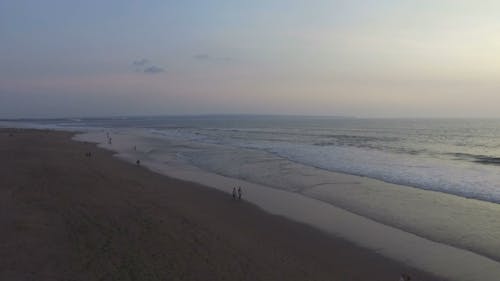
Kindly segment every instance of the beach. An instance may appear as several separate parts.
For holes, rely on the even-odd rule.
[[[306,280],[381,280],[500,281],[500,119],[498,87],[500,83],[495,35],[500,27],[500,1],[392,1],[216,1],[127,1],[115,2],[29,1],[0,1],[0,59],[0,168],[0,280]]]
[[[1,182],[1,218],[2,225],[0,255],[0,279],[5,280],[397,280],[402,272],[407,272],[416,280],[439,280],[431,275],[424,273],[311,227],[263,211],[250,203],[235,201],[228,194],[198,184],[167,177],[116,159],[111,152],[96,148],[95,144],[71,141],[73,133],[35,130],[2,129],[0,147],[3,156]],[[84,155],[91,151],[90,158]]]
[[[396,184],[368,177],[319,168],[322,164],[355,166],[356,162],[370,163],[368,168],[390,170],[395,176],[403,171],[411,178],[424,182],[461,181],[463,177],[455,177],[459,173],[464,175],[472,171],[481,171],[483,180],[495,175],[494,167],[468,161],[458,161],[453,158],[443,163],[441,159],[457,148],[453,141],[467,134],[471,127],[460,126],[443,140],[439,124],[449,123],[438,120],[429,127],[427,120],[413,125],[427,136],[431,134],[442,141],[424,140],[429,148],[421,155],[414,155],[412,151],[421,145],[422,139],[410,141],[413,137],[412,129],[400,129],[402,125],[412,125],[412,120],[385,120],[380,124],[372,120],[355,120],[356,126],[350,125],[353,120],[307,120],[308,124],[298,124],[294,121],[306,122],[302,119],[243,118],[236,121],[231,118],[163,118],[133,118],[85,120],[73,122],[51,120],[46,124],[56,129],[75,130],[79,124],[83,133],[76,134],[74,140],[96,143],[102,148],[115,152],[115,156],[132,164],[140,159],[142,166],[161,174],[210,187],[230,194],[234,186],[242,186],[245,193],[245,200],[272,214],[281,216],[313,227],[399,262],[446,279],[463,281],[486,280],[497,281],[500,271],[497,254],[500,205],[440,191],[408,185]],[[321,139],[330,139],[331,143],[347,140],[358,147],[317,143]],[[480,138],[468,148],[463,146],[462,151],[472,150],[484,141]],[[465,191],[472,195],[477,194],[477,185],[471,184]],[[476,182],[489,189],[494,189],[494,181]],[[392,153],[387,146],[406,151],[411,153]],[[310,160],[298,161],[292,155],[302,155]],[[371,142],[372,150],[363,149],[367,139]],[[429,171],[415,177],[416,170]],[[434,172],[440,170],[441,177],[436,178]],[[463,167],[457,171],[453,166],[457,164]],[[469,183],[476,177],[465,177]],[[435,151],[431,158],[428,151]],[[439,189],[446,185],[435,185]]]

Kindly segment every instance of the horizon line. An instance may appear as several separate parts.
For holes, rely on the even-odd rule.
[[[379,116],[357,116],[335,115],[293,114],[266,114],[244,113],[207,113],[205,114],[144,114],[122,115],[110,115],[80,116],[43,117],[30,117],[8,118],[0,118],[0,121],[17,121],[40,120],[81,119],[115,119],[138,118],[159,118],[163,117],[178,118],[201,117],[279,117],[289,117],[301,118],[348,119],[500,119],[500,116],[496,117],[486,116],[472,116],[468,117],[450,116],[445,117],[443,116],[430,116],[426,117],[418,116],[401,116],[397,117]]]

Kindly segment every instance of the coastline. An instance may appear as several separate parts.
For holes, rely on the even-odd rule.
[[[399,228],[381,223],[370,214],[369,216],[357,215],[354,211],[338,208],[345,206],[324,202],[319,198],[307,197],[300,193],[284,191],[254,183],[203,170],[195,166],[179,163],[177,151],[185,146],[154,139],[143,142],[142,134],[135,136],[129,132],[113,132],[113,145],[106,144],[103,136],[105,131],[100,130],[75,136],[77,140],[99,143],[99,146],[116,152],[118,158],[133,163],[140,158],[143,165],[158,173],[211,187],[229,193],[234,186],[245,186],[249,192],[246,197],[254,204],[269,213],[282,216],[309,225],[400,262],[454,280],[496,280],[500,272],[500,264],[496,261],[464,248],[458,248],[450,244],[448,240],[441,242],[420,236]],[[445,206],[457,199],[461,202],[473,202],[471,200],[449,195],[390,184],[367,178],[333,172],[336,181],[342,182],[347,177],[359,182],[356,187],[349,181],[345,184],[335,184],[336,187],[343,187],[334,195],[339,198],[358,189],[365,193],[367,188],[374,189],[391,187],[389,191],[397,193],[402,192],[396,200],[375,200],[383,194],[394,196],[387,192],[378,194],[371,192],[362,195],[368,199],[362,202],[367,205],[380,204],[406,204],[405,198],[412,198],[414,194],[417,199],[409,210],[425,210],[430,207],[441,205]],[[422,209],[418,204],[421,197],[426,198],[427,203]],[[443,195],[444,201],[433,198],[433,194],[439,196]],[[133,151],[132,146],[138,144],[141,149]],[[351,198],[359,199],[359,194],[352,194]],[[462,231],[457,231],[454,235],[463,235]],[[419,219],[418,215],[409,219]],[[437,219],[437,227],[441,227]]]
[[[3,154],[12,160],[3,163],[2,220],[8,228],[0,234],[4,244],[1,255],[8,258],[0,263],[2,279],[10,280],[71,278],[75,280],[88,280],[118,278],[122,280],[148,278],[153,280],[176,276],[184,280],[285,280],[362,280],[373,279],[396,280],[402,272],[410,273],[417,280],[438,280],[437,278],[330,235],[309,226],[267,213],[247,202],[235,202],[225,193],[197,184],[167,177],[116,159],[111,152],[96,148],[93,144],[80,143],[71,140],[72,133],[46,131],[1,129]],[[88,151],[92,152],[90,159],[83,155]]]

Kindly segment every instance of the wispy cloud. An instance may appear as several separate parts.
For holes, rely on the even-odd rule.
[[[204,53],[201,53],[193,55],[193,58],[200,61],[222,62],[227,62],[235,60],[231,57],[223,56],[225,57],[214,56]]]
[[[154,66],[155,65],[147,67],[146,67],[143,72],[146,73],[151,74],[155,74],[165,72],[165,71],[162,67]]]
[[[198,60],[208,60],[212,58],[207,54],[196,54],[192,57]]]
[[[140,72],[147,74],[156,74],[165,72],[165,68],[152,64],[150,60],[144,58],[142,59],[136,60],[131,63],[135,67],[135,71]]]
[[[137,60],[132,62],[134,63],[131,63],[135,66],[144,66],[148,64],[149,62],[149,60],[142,58],[144,59]]]

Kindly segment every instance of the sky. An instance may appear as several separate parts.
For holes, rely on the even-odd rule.
[[[500,117],[500,1],[476,0],[422,0],[418,1],[394,0],[316,0],[193,1],[61,0],[0,0],[0,118],[35,118],[146,115],[218,114],[282,114],[372,117]]]

